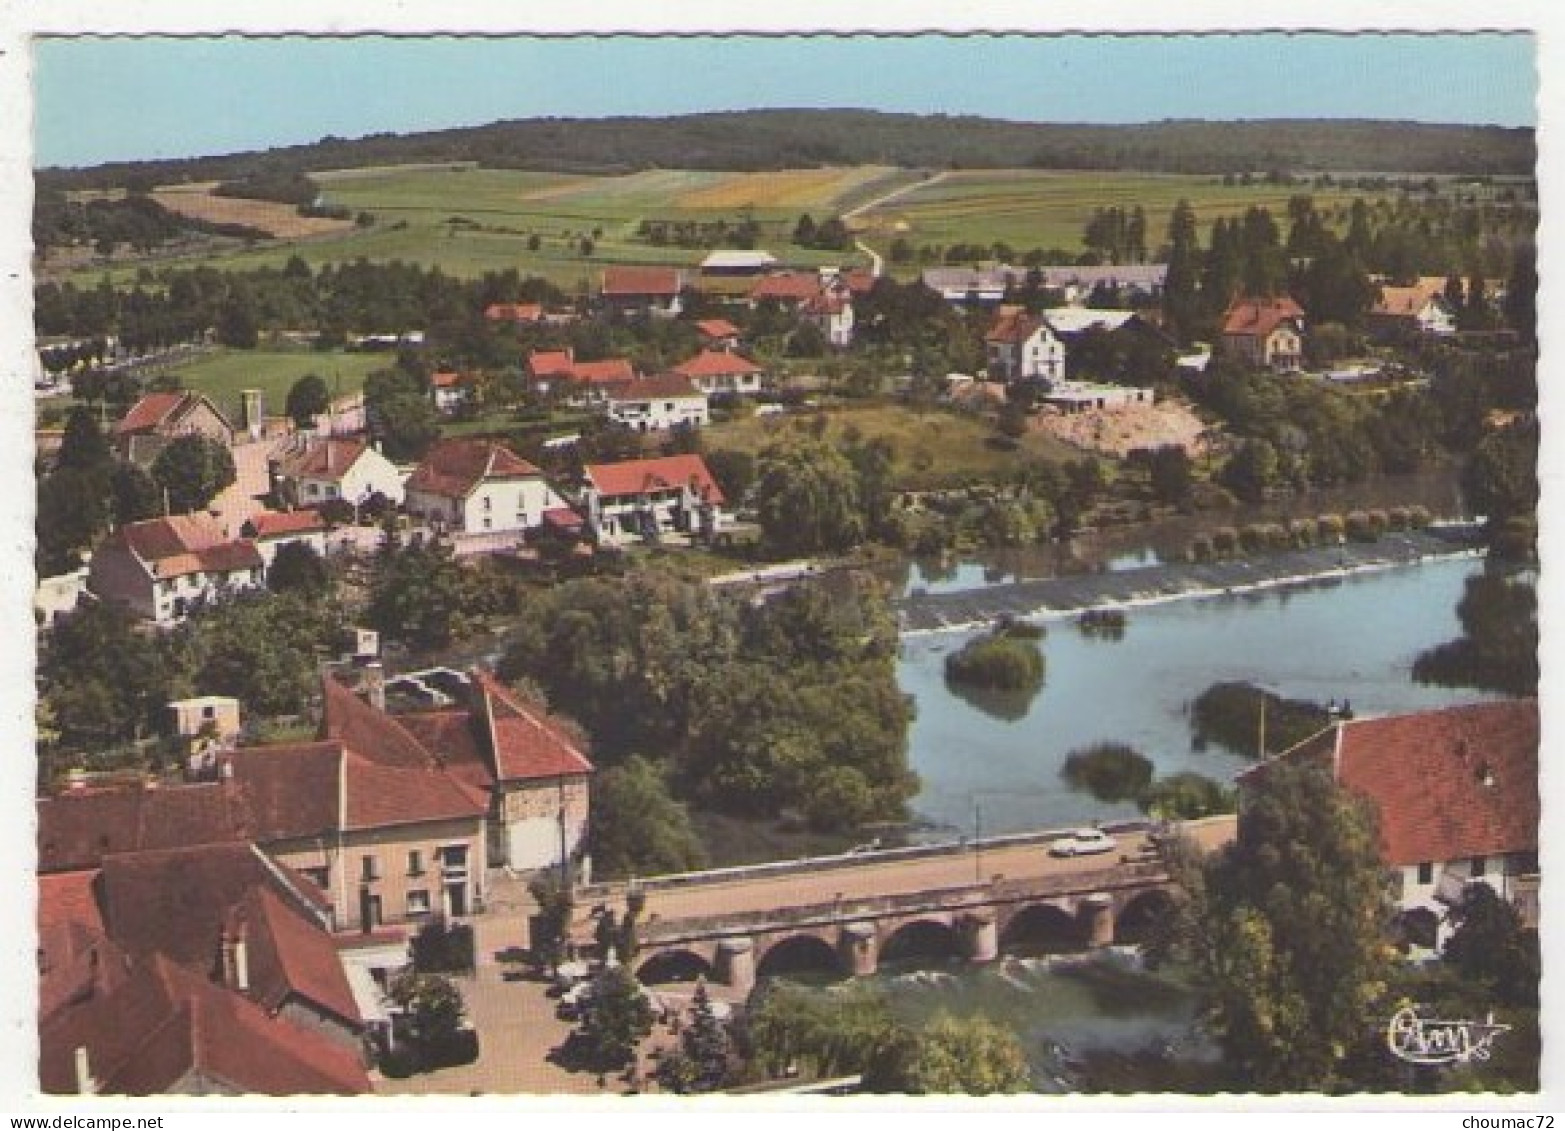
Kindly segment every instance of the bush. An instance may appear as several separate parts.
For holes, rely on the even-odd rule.
[[[1213,558],[1215,551],[1213,540],[1209,535],[1196,535],[1190,542],[1189,555],[1192,560],[1198,562],[1204,562],[1209,561]]]
[[[1217,781],[1199,773],[1186,771],[1158,779],[1140,794],[1137,800],[1142,811],[1155,818],[1165,820],[1192,820],[1218,814],[1234,812],[1236,804],[1236,794]]]
[[[1010,636],[1003,628],[975,638],[958,651],[946,657],[945,674],[948,681],[974,687],[997,690],[1031,690],[1042,686],[1045,672],[1044,658],[1035,641]]]
[[[1218,555],[1225,555],[1234,553],[1239,545],[1239,533],[1234,527],[1223,527],[1212,533],[1211,539],[1214,552]]]
[[[1307,548],[1315,544],[1317,532],[1315,524],[1307,519],[1297,519],[1290,521],[1287,528],[1290,541],[1294,545],[1301,548]]]
[[[1389,528],[1394,531],[1404,531],[1410,526],[1409,508],[1399,506],[1391,509],[1387,514]]]
[[[420,973],[471,973],[475,966],[474,930],[471,925],[461,924],[451,925],[441,918],[426,923],[413,939],[411,945],[414,967]]]
[[[1344,526],[1346,535],[1350,540],[1366,542],[1373,541],[1378,535],[1367,513],[1360,511],[1353,511],[1346,516]]]
[[[1323,544],[1333,544],[1338,542],[1344,534],[1345,525],[1342,516],[1334,514],[1318,516],[1316,522],[1319,538]]]
[[[1061,773],[1074,789],[1085,789],[1100,801],[1113,802],[1139,797],[1151,784],[1154,764],[1148,758],[1123,743],[1105,742],[1068,754]]]
[[[1370,529],[1377,538],[1389,528],[1389,518],[1385,510],[1375,509],[1368,512],[1367,519]]]
[[[1409,525],[1414,529],[1423,529],[1430,525],[1432,518],[1431,514],[1427,508],[1421,505],[1416,505],[1408,509],[1408,517]]]
[[[1270,752],[1285,750],[1326,727],[1332,721],[1329,713],[1319,705],[1308,701],[1286,699],[1248,683],[1240,682],[1218,682],[1208,687],[1192,704],[1191,721],[1194,744],[1200,749],[1212,740],[1239,754],[1258,757],[1263,700],[1265,705],[1266,750]]]

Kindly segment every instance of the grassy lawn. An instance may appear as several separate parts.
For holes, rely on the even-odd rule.
[[[263,404],[268,415],[282,415],[289,387],[299,378],[311,372],[321,376],[335,396],[352,394],[361,389],[368,372],[392,365],[394,358],[384,354],[318,353],[307,351],[223,350],[174,369],[186,388],[206,393],[232,419],[238,420],[243,388],[263,389]]]
[[[1057,459],[1078,458],[1084,453],[1040,432],[1026,435],[1015,450],[1003,450],[987,443],[997,434],[992,424],[979,418],[939,409],[918,412],[897,403],[851,404],[825,410],[828,422],[827,440],[839,443],[850,428],[862,439],[886,438],[894,450],[893,474],[900,489],[925,489],[959,484],[969,479],[1001,477],[1025,459]],[[703,435],[708,450],[745,450],[757,453],[772,443],[794,436],[813,436],[816,413],[804,412],[782,417],[753,417],[708,428]]]
[[[869,241],[882,251],[898,234],[916,245],[1007,242],[1021,251],[1032,247],[1080,249],[1084,227],[1096,209],[1118,207],[1129,210],[1141,205],[1146,214],[1148,242],[1153,250],[1165,240],[1172,210],[1181,198],[1189,199],[1197,214],[1203,244],[1208,241],[1210,224],[1219,217],[1238,215],[1253,206],[1266,207],[1284,228],[1288,198],[1297,194],[1311,194],[1320,210],[1342,209],[1333,219],[1345,229],[1348,209],[1355,196],[1364,196],[1372,205],[1375,197],[1364,192],[1264,184],[1225,186],[1219,177],[1122,173],[1082,173],[1015,170],[988,170],[949,173],[861,216],[871,229]]]

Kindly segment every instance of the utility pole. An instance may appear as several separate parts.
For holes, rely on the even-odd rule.
[[[975,796],[974,803],[974,861],[975,873],[974,878],[975,884],[982,883],[982,841],[981,804]]]

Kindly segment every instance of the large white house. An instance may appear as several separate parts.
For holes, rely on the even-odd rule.
[[[411,514],[445,532],[476,534],[521,533],[541,525],[544,512],[566,505],[545,480],[543,472],[502,445],[491,441],[452,439],[435,443],[407,481],[405,508]]]
[[[255,544],[247,539],[230,539],[215,521],[204,514],[166,517],[126,524],[107,537],[93,555],[87,579],[87,589],[101,600],[123,604],[139,616],[161,627],[177,624],[198,607],[232,593],[260,587],[264,580],[264,561]]]
[[[986,363],[990,375],[1007,382],[1039,379],[1053,381],[1061,380],[1065,374],[1065,347],[1048,322],[1030,315],[1020,307],[1002,306],[985,337]]]
[[[389,459],[361,439],[297,437],[271,458],[269,465],[272,492],[280,505],[287,507],[311,507],[338,499],[360,506],[378,493],[397,506],[404,501],[403,476]]]
[[[1482,883],[1516,906],[1527,924],[1536,925],[1539,872],[1539,716],[1537,699],[1479,703],[1401,715],[1341,722],[1283,753],[1278,759],[1316,761],[1329,767],[1336,782],[1374,803],[1378,811],[1383,859],[1395,875],[1396,897],[1405,933],[1416,946],[1432,949],[1442,946],[1451,932],[1450,913],[1469,884]],[[1272,761],[1246,771],[1239,779],[1242,790],[1259,785]]]
[[[764,374],[764,368],[734,351],[708,349],[675,366],[673,372],[683,377],[707,394],[733,393],[748,394],[760,391]]]
[[[586,466],[581,504],[591,533],[601,544],[618,546],[641,542],[656,543],[670,533],[704,537],[719,531],[726,519],[721,509],[725,498],[701,456],[693,454]]]
[[[606,411],[610,420],[633,430],[644,432],[664,431],[679,427],[701,428],[710,422],[707,394],[697,388],[686,378],[676,373],[670,373],[612,386],[606,394]]]

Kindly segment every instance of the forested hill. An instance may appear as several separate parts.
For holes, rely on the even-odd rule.
[[[1299,171],[1530,175],[1534,169],[1536,149],[1533,129],[1356,120],[1169,121],[1137,125],[1074,125],[1025,123],[964,116],[892,114],[860,110],[798,110],[776,109],[657,118],[535,119],[412,134],[378,134],[354,140],[329,137],[313,144],[223,156],[110,164],[88,169],[43,171],[42,178],[53,188],[98,188],[243,178],[263,171],[270,174],[417,162],[475,161],[487,166],[590,173],[620,173],[655,167],[722,170],[759,170],[827,165],[889,164],[910,167],[1107,169],[1178,173]]]

